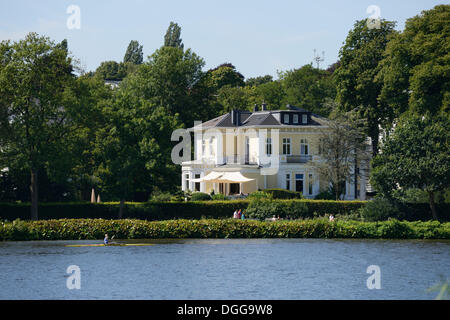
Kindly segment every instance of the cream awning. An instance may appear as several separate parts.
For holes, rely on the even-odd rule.
[[[190,181],[197,182],[203,182],[224,183],[243,183],[253,181],[255,180],[244,177],[240,172],[219,172],[213,171],[209,173],[209,174],[202,178],[198,179],[193,179]]]
[[[222,172],[218,172],[212,171],[207,175],[201,178],[197,179],[193,179],[190,181],[195,182],[210,182],[217,179],[218,178],[224,174]]]
[[[220,182],[229,183],[243,183],[253,181],[255,180],[247,178],[244,176],[239,172],[226,172],[218,179]]]

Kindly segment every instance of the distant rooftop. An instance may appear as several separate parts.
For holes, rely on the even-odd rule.
[[[263,103],[263,110],[260,110],[256,105],[253,111],[233,110],[230,112],[210,120],[206,122],[202,123],[202,129],[213,128],[221,128],[252,127],[259,126],[263,127],[270,126],[298,127],[305,126],[326,126],[328,122],[327,119],[304,109],[290,105],[287,105],[287,110],[266,110],[266,107]],[[303,123],[303,117],[304,115],[307,121]]]

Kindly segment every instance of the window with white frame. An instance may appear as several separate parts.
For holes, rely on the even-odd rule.
[[[286,174],[286,183],[285,185],[287,190],[290,190],[290,183],[291,177],[290,179],[290,174]]]
[[[302,114],[302,124],[307,124],[308,120],[308,118],[307,114]]]
[[[309,148],[307,139],[301,139],[300,144],[300,154],[303,155],[308,155],[309,153]]]
[[[266,138],[266,155],[272,155],[272,139],[270,138]]]
[[[284,114],[284,124],[289,124],[289,114]]]
[[[289,138],[283,138],[283,144],[282,142],[283,151],[283,155],[290,155],[291,153],[291,139]]]
[[[293,114],[293,122],[294,124],[298,124],[299,122],[299,115],[297,114]]]
[[[212,136],[209,140],[209,152],[211,156],[214,156],[215,154],[214,150],[214,146],[215,138],[213,137]]]

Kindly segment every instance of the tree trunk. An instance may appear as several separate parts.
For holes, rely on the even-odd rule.
[[[121,219],[122,219],[123,215],[124,204],[125,200],[123,199],[120,200],[119,214],[118,218]]]
[[[31,219],[34,220],[38,220],[38,174],[36,169],[32,169],[31,172],[31,183],[30,187],[31,197]]]
[[[435,204],[434,196],[434,192],[430,191],[428,192],[429,196],[429,202],[432,214],[434,220],[438,220],[438,217]]]

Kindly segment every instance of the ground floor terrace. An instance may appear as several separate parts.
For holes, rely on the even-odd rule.
[[[181,186],[183,191],[202,192],[208,193],[223,194],[228,196],[237,195],[246,195],[259,190],[274,188],[279,188],[294,191],[301,192],[305,198],[313,199],[322,191],[327,189],[329,185],[329,181],[323,181],[314,167],[304,165],[292,164],[285,164],[276,169],[270,168],[265,168],[255,165],[227,165],[216,167],[196,166],[192,164],[188,166],[183,166]],[[346,182],[344,199],[347,200],[359,199],[366,200],[366,187],[360,187],[366,185],[365,179],[356,178],[356,184],[352,181]]]

